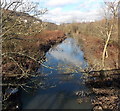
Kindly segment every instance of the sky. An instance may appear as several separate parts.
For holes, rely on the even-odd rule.
[[[41,0],[40,3],[45,7],[47,7],[48,11],[42,18],[43,20],[51,22],[58,24],[65,23],[80,22],[84,22],[88,21],[91,22],[96,20],[100,20],[102,17],[102,15],[100,13],[101,5],[102,7],[103,0]],[[38,0],[35,1],[38,2]]]
[[[94,22],[94,21],[102,19],[103,15],[102,14],[102,6],[104,1],[108,1],[109,2],[114,0],[25,0],[26,2],[30,1],[32,2],[39,3],[39,8],[46,8],[48,9],[47,13],[40,17],[43,21],[46,21],[58,24],[66,23],[79,22]],[[15,0],[8,0],[11,1],[17,1]]]

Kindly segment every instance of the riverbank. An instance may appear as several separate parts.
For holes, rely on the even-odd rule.
[[[120,82],[120,71],[119,69],[115,69],[113,70],[109,70],[93,71],[89,72],[89,73],[88,77],[86,81],[86,85],[91,89],[92,93],[94,96],[94,98],[92,98],[93,109],[96,111],[99,109],[104,110],[108,110],[108,109],[112,111],[113,110],[117,111],[118,110],[120,109],[120,96],[119,98],[120,88],[119,86]]]
[[[94,70],[98,70],[103,69],[102,62],[102,56],[106,40],[107,40],[106,33],[100,34],[105,31],[105,27],[103,26],[101,25],[105,24],[104,25],[106,24],[105,20],[99,20],[101,21],[81,23],[62,24],[59,27],[60,30],[65,31],[65,33],[69,34],[69,35],[77,40],[79,45],[81,46],[83,51],[84,51],[84,56],[88,63],[89,63],[89,67],[90,67]],[[116,22],[114,31],[113,31],[108,44],[107,47],[107,49],[105,57],[105,64],[104,68],[105,70],[116,69],[120,68],[119,64],[118,63],[118,58],[120,46],[118,42],[118,26],[117,22]],[[103,31],[98,28],[98,27],[102,27],[101,26],[103,27]]]
[[[39,64],[37,64],[37,59],[40,61],[43,57],[45,53],[46,52],[54,45],[63,41],[66,37],[66,35],[62,32],[57,30],[53,31],[50,31],[46,30],[42,32],[41,33],[34,36],[28,36],[23,38],[25,39],[20,40],[18,45],[20,46],[16,47],[16,51],[13,53],[14,52],[10,52],[8,53],[13,54],[15,60],[18,62],[24,63],[24,69],[26,68],[30,70],[29,72],[33,72],[37,70],[36,68],[40,67],[39,66]],[[15,65],[14,61],[10,61],[6,60],[8,58],[3,58],[3,61],[6,61],[6,63],[2,65],[3,73],[4,71],[3,76],[13,76],[10,74],[14,73],[15,74],[19,74],[21,73],[21,69],[18,68],[20,67],[16,67],[16,63]],[[8,73],[8,72],[12,72],[13,73]],[[24,50],[24,52],[21,51]],[[34,60],[35,58],[36,60]]]
[[[101,62],[102,60],[102,53],[104,46],[104,40],[98,37],[81,35],[77,34],[75,36],[81,46],[83,51],[84,51],[84,56],[87,61],[89,64],[91,72],[89,72],[88,78],[86,82],[86,85],[92,89],[92,93],[94,94],[94,98],[92,99],[93,109],[93,110],[97,111],[98,109],[101,110],[118,110],[120,109],[119,104],[120,106],[120,100],[119,95],[120,91],[119,87],[120,81],[120,72],[118,64],[119,45],[118,44],[114,42],[110,42],[107,49],[108,56],[109,57],[105,58],[105,71],[101,70],[102,68]]]
[[[87,61],[88,62],[90,67],[94,69],[92,70],[100,70],[102,67],[101,62],[102,64],[101,60],[102,62],[102,55],[105,42],[106,41],[99,37],[84,35],[80,34],[76,34],[73,36],[75,36],[78,41],[78,42],[82,48],[82,49],[84,52],[84,56]],[[104,69],[108,70],[113,69],[117,69],[119,68],[118,63],[119,47],[118,43],[116,42],[110,42],[107,49],[107,55],[105,59],[105,67]]]
[[[45,30],[42,32],[34,36],[30,36],[22,37],[22,39],[17,41],[16,42],[18,46],[16,46],[16,50],[10,51],[6,54],[9,54],[3,58],[2,71],[3,72],[2,77],[3,79],[2,84],[3,90],[2,88],[4,98],[3,99],[3,109],[12,109],[17,110],[15,109],[20,109],[21,105],[19,97],[19,88],[23,88],[25,91],[28,83],[34,84],[33,89],[37,86],[35,82],[30,80],[31,77],[35,77],[37,76],[36,72],[40,66],[42,62],[45,58],[44,57],[45,54],[52,46],[61,42],[65,39],[66,39],[66,35],[61,31],[56,30],[54,31]]]

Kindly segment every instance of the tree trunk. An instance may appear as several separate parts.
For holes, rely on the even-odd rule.
[[[106,68],[105,67],[105,56],[107,49],[108,43],[109,45],[110,38],[112,33],[113,25],[111,25],[110,31],[107,31],[107,39],[103,50],[102,59],[102,69]]]

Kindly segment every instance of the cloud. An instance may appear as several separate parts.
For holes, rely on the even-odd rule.
[[[92,21],[100,19],[102,17],[99,15],[99,11],[97,10],[92,10],[88,12],[84,12],[79,10],[68,11],[70,12],[62,10],[62,8],[56,8],[50,11],[49,12],[48,14],[43,16],[43,20],[44,18],[48,20],[46,21],[48,21],[59,24],[64,23],[79,22],[88,21]]]
[[[46,5],[49,6],[55,7],[62,6],[70,4],[72,4],[76,3],[80,0],[58,0],[60,1],[56,0],[48,0],[50,1],[46,2]]]
[[[55,58],[59,60],[64,61],[67,63],[71,63],[72,65],[81,66],[83,64],[80,62],[81,61],[77,59],[72,57],[72,56],[64,52],[59,52],[55,51],[50,54]]]
[[[89,1],[81,0],[58,0],[60,1],[54,0],[47,0],[49,1],[45,3],[48,4],[45,6],[48,6],[49,10],[48,14],[47,14],[43,16],[43,20],[45,20],[55,23],[59,24],[64,23],[78,22],[89,21],[93,21],[101,19],[100,11],[99,8],[100,10],[100,5],[102,2],[102,0],[87,0]]]
[[[49,10],[46,15],[45,13],[40,19],[42,18],[42,20],[55,23],[59,24],[64,23],[78,22],[89,21],[99,20],[101,17],[99,7],[100,9],[100,4],[104,1],[102,0],[87,0],[89,1],[83,0],[29,0],[29,2],[32,1],[32,2],[36,2],[40,4],[39,8],[47,8]],[[14,0],[6,0],[9,1],[16,1]],[[22,1],[26,1],[28,0],[24,0]]]
[[[49,11],[50,14],[55,15],[55,14],[58,15],[62,13],[62,8],[58,7],[59,8],[55,8]]]
[[[49,54],[58,60],[64,61],[64,62],[68,64],[69,62],[71,65],[80,66],[85,63],[81,61],[83,61],[83,53],[81,52],[80,54],[80,48],[76,46],[75,41],[74,41],[71,39],[66,39],[63,43],[62,45],[58,45],[55,49],[49,51]],[[78,56],[79,54],[79,58]]]

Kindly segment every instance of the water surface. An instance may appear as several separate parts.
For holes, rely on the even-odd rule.
[[[78,91],[86,91],[88,90],[84,83],[82,78],[81,78],[83,74],[80,71],[81,67],[82,68],[84,69],[87,65],[87,63],[84,59],[84,54],[81,50],[79,45],[77,45],[77,42],[72,38],[68,38],[61,43],[51,48],[46,54],[46,60],[43,64],[47,67],[41,66],[40,69],[38,71],[42,76],[38,78],[37,77],[38,81],[42,81],[41,86],[40,88],[39,88],[35,91],[30,90],[30,92],[29,94],[24,91],[22,93],[22,101],[23,109],[91,109],[91,105],[90,100],[86,101],[82,101],[81,103],[78,103],[77,99],[81,99],[83,97],[79,97],[75,95],[75,92]]]

